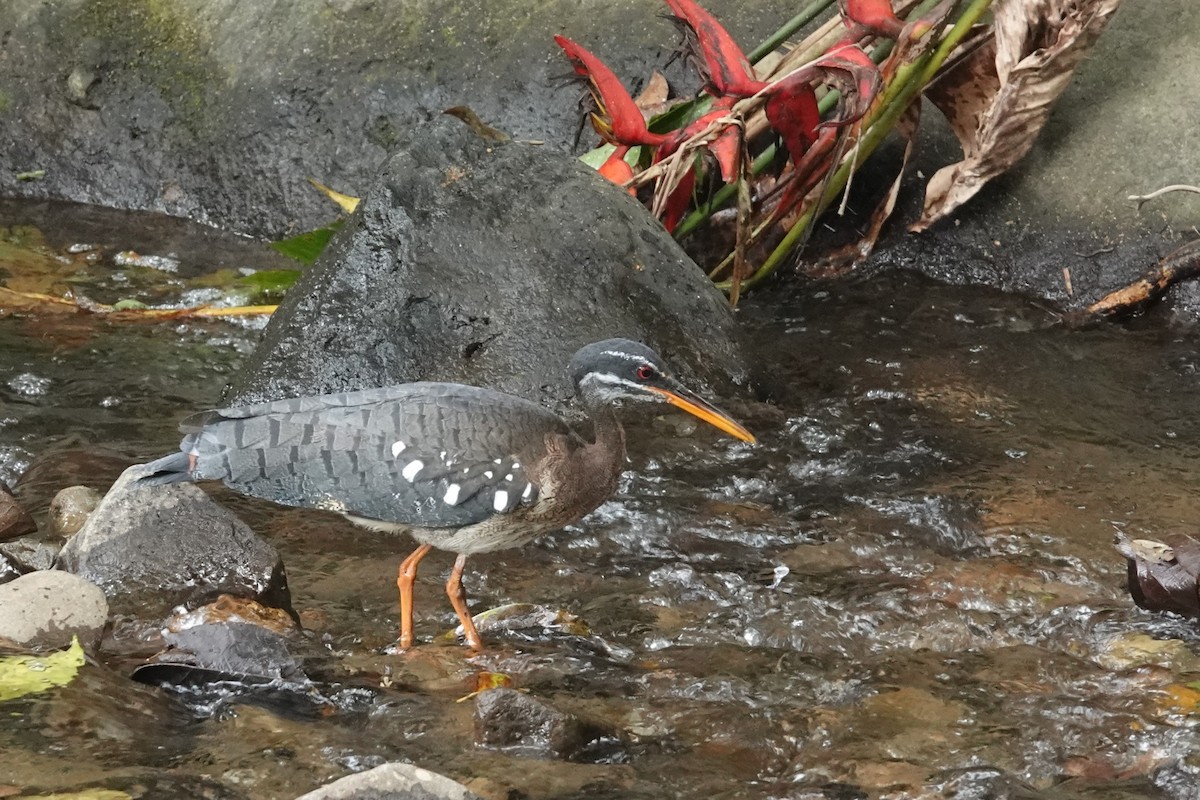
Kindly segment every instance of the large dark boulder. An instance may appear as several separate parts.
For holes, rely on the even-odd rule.
[[[560,150],[571,148],[580,116],[577,87],[563,88],[569,68],[552,39],[564,32],[596,50],[633,86],[669,60],[679,39],[660,0],[588,4],[584,14],[577,0],[468,0],[457,2],[379,2],[375,0],[179,0],[167,3],[145,0],[4,0],[0,10],[0,196],[50,197],[185,216],[229,229],[277,238],[293,228],[310,229],[328,221],[331,206],[305,182],[309,175],[349,193],[365,192],[405,131],[452,105],[470,104],[483,118],[518,137],[540,139]],[[717,0],[706,3],[741,41],[753,46],[795,13],[795,0]],[[686,91],[696,79],[678,62],[667,74]],[[20,181],[18,174],[45,171],[40,180]]]
[[[234,385],[231,399],[241,402],[423,380],[447,380],[495,387],[523,396],[558,401],[571,394],[563,371],[574,350],[588,342],[618,336],[642,340],[657,348],[682,375],[724,392],[743,378],[744,363],[733,341],[734,321],[726,300],[671,238],[634,199],[573,158],[528,143],[484,141],[455,119],[444,117],[413,132],[404,149],[389,162],[378,183],[318,261],[290,292]]]

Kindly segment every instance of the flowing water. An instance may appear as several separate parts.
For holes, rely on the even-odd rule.
[[[484,633],[494,646],[475,658],[443,637],[454,619],[441,589],[451,559],[431,555],[417,587],[418,649],[396,655],[395,567],[411,544],[358,529],[335,517],[218,495],[279,549],[287,566],[294,604],[326,662],[313,669],[322,703],[146,687],[129,679],[129,664],[103,654],[65,688],[0,705],[0,784],[47,792],[99,785],[146,797],[290,798],[343,774],[399,759],[441,772],[492,798],[1179,798],[1200,796],[1196,740],[1200,639],[1192,620],[1136,609],[1125,590],[1125,562],[1111,544],[1116,531],[1147,538],[1195,529],[1200,414],[1194,330],[1161,311],[1129,324],[1068,331],[1038,302],[896,274],[759,293],[738,312],[771,403],[725,402],[761,439],[753,448],[667,415],[632,440],[631,467],[616,496],[579,524],[516,551],[472,558],[466,582],[477,610],[521,601],[574,613],[588,629]],[[124,464],[172,450],[178,418],[217,402],[224,383],[258,336],[253,326],[216,321],[121,324],[32,311],[0,318],[0,475],[39,511],[63,484],[110,481]],[[183,299],[206,268],[280,266],[262,246],[143,216],[27,204],[1,207],[8,245],[58,256],[67,275],[79,272],[71,243],[100,245],[77,289],[106,302],[133,295],[162,300],[110,260],[115,250],[182,254],[173,289]],[[504,672],[532,696],[605,730],[567,761],[477,746],[469,691],[483,671]]]

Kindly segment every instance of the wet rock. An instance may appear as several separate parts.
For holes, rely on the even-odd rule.
[[[156,657],[153,662],[138,668],[133,675],[135,679],[150,683],[211,683],[221,681],[234,681],[247,684],[267,685],[277,681],[298,682],[307,681],[298,663],[289,651],[286,639],[273,631],[248,623],[229,622],[196,626],[179,631],[168,631],[162,636],[171,648]]]
[[[60,548],[53,544],[27,538],[8,542],[0,543],[0,557],[15,568],[18,573],[23,574],[41,570],[47,570],[51,569]]]
[[[657,348],[685,380],[729,393],[744,378],[745,362],[734,342],[733,317],[726,301],[665,231],[634,200],[575,159],[522,142],[484,142],[457,120],[444,117],[413,130],[350,221],[338,232],[319,261],[303,273],[269,323],[261,344],[234,381],[231,401],[238,403],[432,379],[484,385],[558,405],[573,394],[564,369],[575,349],[586,343],[618,335],[642,340]]]
[[[347,776],[297,798],[295,800],[480,800],[479,796],[471,792],[465,787],[449,778],[410,764],[398,763],[388,763],[363,772]]]
[[[2,554],[0,554],[0,584],[6,583],[18,577],[23,573]]]
[[[55,570],[45,570],[24,575],[0,586],[0,637],[27,647],[61,647],[70,644],[72,637],[78,635],[87,646],[97,641],[107,620],[108,607],[104,594],[97,586],[75,575]]]
[[[478,744],[523,756],[572,760],[602,760],[596,756],[609,744],[620,750],[619,738],[612,732],[560,710],[522,692],[508,688],[496,688],[477,694],[475,701],[475,739]]]
[[[89,515],[99,504],[102,498],[101,493],[88,486],[72,486],[63,489],[56,494],[50,505],[50,523],[53,531],[64,538],[75,534],[82,528]]]
[[[1096,660],[1109,669],[1122,670],[1151,665],[1161,665],[1178,674],[1200,671],[1200,656],[1193,655],[1187,643],[1178,639],[1157,639],[1145,633],[1126,632],[1105,640],[1096,656]]]
[[[131,487],[130,481],[142,474],[140,465],[127,469],[86,522],[85,526],[66,543],[57,560],[60,567],[94,582],[104,590],[115,613],[144,618],[163,617],[177,605],[198,606],[221,594],[249,596],[268,606],[290,609],[290,599],[283,564],[274,548],[254,534],[239,518],[210,499],[203,491],[190,483],[159,487]]]
[[[24,507],[13,495],[7,485],[0,481],[0,541],[5,541],[36,532],[36,524],[32,517]]]
[[[289,637],[299,630],[296,624],[284,611],[268,608],[250,600],[224,595],[217,602],[189,611],[181,610],[167,620],[161,637],[168,648],[134,671],[133,678],[148,683],[192,684],[231,681],[255,685],[265,685],[280,682],[308,682],[289,644]]]

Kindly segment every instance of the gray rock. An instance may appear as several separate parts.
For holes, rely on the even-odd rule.
[[[318,262],[302,275],[268,325],[261,344],[234,382],[232,400],[239,403],[423,380],[444,380],[489,386],[557,406],[572,393],[564,372],[571,355],[583,344],[619,335],[644,341],[657,349],[687,382],[705,383],[723,395],[744,379],[745,361],[733,342],[734,322],[727,302],[669,235],[630,197],[576,160],[526,143],[483,141],[457,120],[444,117],[416,130]]]
[[[0,556],[8,562],[21,574],[42,570],[50,570],[61,547],[50,543],[26,538],[8,542],[0,543]]]
[[[101,493],[89,487],[77,485],[64,488],[55,495],[50,505],[50,524],[55,532],[64,537],[68,537],[78,532],[83,526],[89,515],[99,504],[102,497]]]
[[[200,605],[222,594],[251,597],[268,606],[291,608],[284,567],[274,548],[253,533],[245,523],[209,498],[200,488],[190,484],[143,488],[128,486],[141,473],[140,464],[125,471],[76,535],[70,539],[59,554],[58,566],[98,584],[108,597],[114,613],[147,618],[164,615],[177,604]]]
[[[295,800],[479,800],[479,796],[449,778],[410,764],[400,763],[388,763],[367,771],[347,776],[301,796]]]
[[[37,531],[36,524],[32,517],[24,507],[12,494],[8,487],[0,481],[0,541],[12,539]]]
[[[78,635],[85,644],[94,644],[99,638],[108,617],[108,607],[103,591],[93,584],[75,575],[55,570],[46,570],[27,574],[0,586],[0,639],[8,639],[22,646],[37,647],[60,647],[69,644],[73,636]]]

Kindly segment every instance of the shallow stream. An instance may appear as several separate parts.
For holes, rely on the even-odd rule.
[[[1200,638],[1194,621],[1137,609],[1125,589],[1125,562],[1111,544],[1116,531],[1148,538],[1200,528],[1200,506],[1190,496],[1200,477],[1200,360],[1193,330],[1161,310],[1129,323],[1072,332],[1039,302],[892,273],[832,284],[771,289],[752,296],[738,313],[771,403],[724,402],[761,440],[749,448],[669,414],[632,439],[631,468],[616,496],[579,524],[516,551],[472,558],[466,582],[475,610],[521,601],[570,612],[588,626],[553,632],[483,634],[494,646],[475,658],[443,637],[454,619],[441,588],[452,559],[443,554],[427,558],[417,590],[416,627],[424,646],[396,655],[395,569],[411,543],[359,530],[335,516],[220,496],[283,554],[294,603],[315,645],[328,655],[320,707],[228,694],[171,692],[132,682],[126,661],[102,657],[65,688],[0,705],[0,784],[47,793],[100,785],[144,797],[291,798],[349,772],[400,759],[448,775],[490,798],[1179,798],[1200,796],[1195,726],[1200,717]],[[0,317],[0,475],[42,516],[53,492],[74,482],[105,486],[124,466],[174,449],[178,419],[213,404],[258,333],[246,322],[111,323],[88,315],[28,311]],[[281,259],[260,245],[169,220],[79,207],[0,204],[0,283],[39,264],[41,289],[82,293],[105,303],[133,296],[153,302],[212,300],[193,279],[218,268],[279,268]],[[612,731],[566,762],[476,746],[470,692],[479,671],[504,672],[531,695]],[[127,250],[180,257],[178,271],[164,276],[113,264],[113,253]]]

